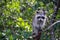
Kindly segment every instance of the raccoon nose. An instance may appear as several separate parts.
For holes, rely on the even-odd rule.
[[[41,19],[40,22],[42,21]]]
[[[40,22],[43,20],[39,19]]]

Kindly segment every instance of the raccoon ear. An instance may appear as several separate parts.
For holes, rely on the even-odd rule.
[[[40,11],[36,10],[36,13],[39,14],[39,12]]]
[[[44,14],[49,13],[46,11],[44,11]]]
[[[38,10],[37,13],[39,13]]]
[[[46,10],[45,13],[48,13]]]

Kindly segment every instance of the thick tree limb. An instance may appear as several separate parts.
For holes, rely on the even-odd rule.
[[[33,34],[33,40],[40,40],[41,34],[41,30],[40,32],[39,30],[38,35],[34,36]]]

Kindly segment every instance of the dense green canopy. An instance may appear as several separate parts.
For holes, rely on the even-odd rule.
[[[18,39],[23,40],[32,40],[32,18],[34,15],[36,10],[40,7],[43,7],[46,11],[47,9],[48,14],[47,12],[47,16],[48,16],[54,12],[53,5],[54,7],[53,1],[51,0],[45,0],[47,1],[43,0],[0,0],[0,40],[20,40]],[[54,26],[56,26],[55,31],[55,35],[56,39],[60,38],[60,33],[59,35],[60,31],[60,26],[59,28],[60,24],[59,26],[60,23],[59,23]],[[44,32],[42,32],[42,35],[41,40],[49,40],[50,38],[49,30],[48,29],[48,33]],[[56,18],[56,20],[59,20],[60,18],[60,13],[59,15],[60,11],[59,9],[58,14]],[[46,36],[47,35],[49,36]]]

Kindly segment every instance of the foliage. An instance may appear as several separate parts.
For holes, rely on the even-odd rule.
[[[48,13],[47,17],[48,16],[54,12],[53,8],[53,4],[54,5],[52,1],[48,0],[50,1],[45,0],[47,1],[41,0],[0,0],[0,40],[20,40],[18,39],[23,40],[32,40],[32,18],[34,14],[34,13],[39,7],[43,7],[44,9],[48,11],[47,15]],[[48,30],[48,39],[47,39],[46,34],[46,32],[41,33],[43,34],[41,38],[41,40],[50,40],[49,39],[50,37],[49,32]],[[56,29],[55,27],[55,31],[56,37],[57,39],[59,35],[60,38],[60,36],[59,32],[60,34],[59,29],[60,31],[58,24]],[[60,11],[59,9],[58,14],[56,18],[56,20],[59,20],[60,18],[60,13],[59,15]],[[60,24],[60,23],[59,22],[59,24]]]

